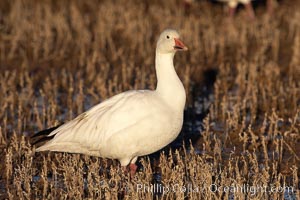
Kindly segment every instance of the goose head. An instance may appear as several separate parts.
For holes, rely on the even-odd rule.
[[[188,50],[188,49],[180,39],[179,33],[175,30],[170,29],[166,29],[166,30],[162,32],[158,39],[156,51],[159,53],[164,54],[173,53],[173,54],[177,51],[184,51]]]

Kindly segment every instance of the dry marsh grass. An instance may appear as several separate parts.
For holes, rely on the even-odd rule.
[[[209,199],[299,199],[300,129],[300,2],[281,1],[274,17],[264,16],[263,5],[257,7],[258,19],[250,24],[241,9],[232,24],[225,21],[221,6],[204,1],[194,4],[189,15],[184,12],[179,0],[155,1],[122,0],[118,1],[56,1],[52,0],[39,1],[5,0],[0,2],[0,155],[0,199]],[[88,108],[117,93],[130,89],[154,88],[156,83],[154,64],[155,43],[159,33],[167,27],[177,28],[190,50],[185,54],[176,55],[175,65],[188,94],[184,128],[178,140],[159,154],[139,159],[139,173],[132,179],[121,172],[120,166],[114,161],[92,157],[62,153],[34,153],[35,147],[31,146],[28,137],[35,132],[71,119]],[[258,191],[259,186],[281,190],[270,192]],[[248,187],[245,191],[233,191],[233,186]]]

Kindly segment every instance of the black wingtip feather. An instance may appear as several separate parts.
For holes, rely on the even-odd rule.
[[[53,136],[55,135],[51,136],[47,137],[49,136],[43,137],[32,143],[32,145],[36,145],[35,144],[50,140],[55,137]]]
[[[32,142],[32,145],[34,145],[41,142],[47,141],[52,139],[55,135],[51,136],[48,136],[50,133],[62,125],[61,123],[60,125],[46,129],[36,133],[37,134],[32,135],[31,138],[32,139],[36,138],[40,136],[44,136],[43,137],[34,142]]]
[[[62,125],[61,123],[60,125],[53,127],[52,127],[48,129],[43,130],[39,132],[38,132],[31,136],[31,138],[35,138],[41,136],[47,136],[48,135],[53,131]]]

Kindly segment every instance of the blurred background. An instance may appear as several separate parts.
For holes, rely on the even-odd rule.
[[[187,101],[184,127],[178,139],[165,149],[140,161],[140,172],[136,179],[147,183],[177,181],[183,185],[190,183],[201,185],[208,180],[212,183],[225,184],[234,183],[292,185],[297,191],[291,193],[271,194],[257,194],[255,198],[292,199],[299,199],[300,122],[300,1],[293,0],[267,1],[259,0],[246,3],[208,1],[160,0],[91,0],[87,1],[47,0],[1,0],[0,5],[0,145],[1,162],[0,169],[0,198],[13,198],[17,196],[25,198],[41,198],[66,196],[70,198],[105,198],[110,195],[123,198],[124,194],[106,189],[103,185],[95,184],[88,178],[92,174],[97,178],[112,180],[123,180],[123,175],[113,173],[118,169],[117,163],[109,164],[103,160],[64,154],[38,154],[33,157],[32,150],[27,137],[38,131],[72,119],[92,106],[117,93],[131,89],[155,89],[156,83],[154,60],[156,41],[161,31],[168,27],[179,30],[183,41],[189,48],[188,52],[176,55],[174,63],[178,74],[183,82],[187,93]],[[240,198],[248,194],[215,193],[211,194],[207,191],[203,194],[183,194],[190,198],[208,198],[213,196],[217,199],[232,196]],[[127,196],[131,198],[136,197],[149,199],[154,197],[148,194],[141,194],[131,191]],[[73,177],[76,170],[79,178],[70,183],[66,177]],[[85,168],[95,163],[94,173]],[[182,193],[174,193],[170,198],[181,198]],[[61,177],[59,183],[53,181],[54,174]],[[107,171],[96,171],[99,165],[103,166]],[[78,188],[79,194],[71,189],[74,185]],[[159,174],[160,178],[153,178],[150,174]],[[69,166],[64,162],[72,160],[73,165]],[[127,186],[133,187],[134,183],[126,181]],[[162,157],[161,152],[168,152],[172,150]],[[263,174],[264,179],[258,178]]]

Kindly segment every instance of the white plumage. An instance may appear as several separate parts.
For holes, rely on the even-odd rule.
[[[123,167],[135,163],[138,156],[143,156],[154,152],[164,147],[174,140],[178,135],[182,127],[183,121],[183,114],[186,97],[184,88],[174,69],[173,60],[176,51],[181,50],[187,50],[186,46],[179,40],[179,35],[175,30],[167,29],[161,34],[157,43],[155,64],[157,77],[158,81],[156,90],[136,90],[124,92],[110,98],[86,111],[74,119],[62,125],[50,133],[47,137],[54,136],[53,138],[42,146],[36,149],[36,151],[54,151],[75,153],[79,153],[107,158],[118,159]]]
[[[246,4],[250,3],[252,0],[217,0],[221,2],[226,2],[227,3],[229,7],[235,7],[233,8],[237,7],[237,6],[239,3]]]

